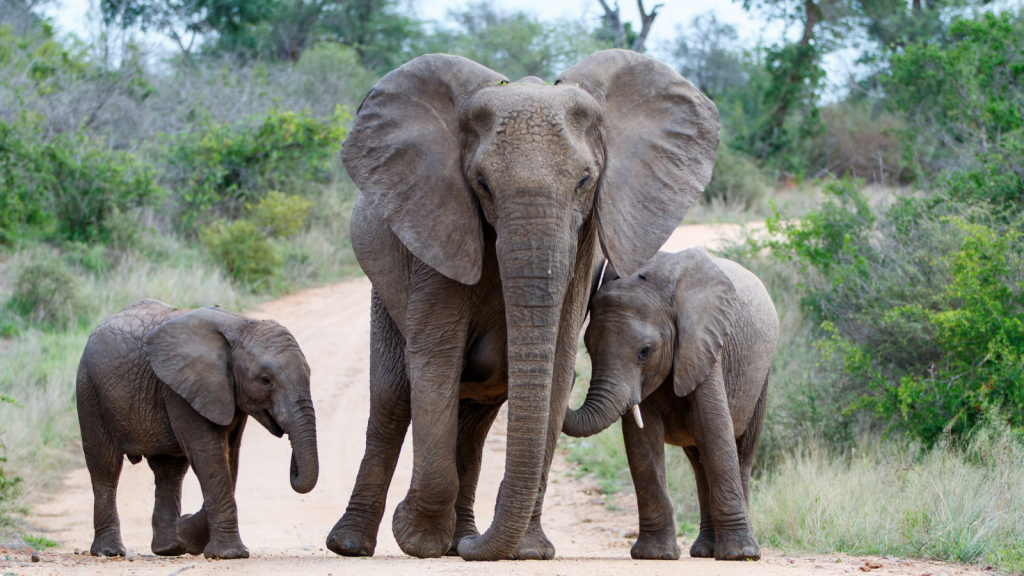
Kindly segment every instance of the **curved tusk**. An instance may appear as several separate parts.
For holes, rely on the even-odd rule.
[[[643,429],[644,426],[642,418],[640,409],[638,404],[634,404],[632,408],[632,414],[639,428]]]

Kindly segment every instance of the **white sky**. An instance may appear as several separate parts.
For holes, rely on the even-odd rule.
[[[660,0],[664,5],[660,10],[648,42],[648,49],[656,49],[658,45],[675,37],[676,25],[687,25],[695,15],[714,10],[720,21],[736,25],[740,33],[741,41],[744,45],[753,45],[763,36],[768,43],[773,43],[779,39],[782,29],[778,24],[767,27],[764,21],[745,12],[739,3],[726,0]],[[597,0],[495,0],[496,5],[507,10],[522,10],[539,16],[544,19],[575,18],[585,15],[596,20],[603,12]],[[75,33],[81,37],[88,38],[98,11],[95,0],[55,0],[46,10],[62,31]],[[463,8],[468,0],[411,0],[410,4],[420,17],[427,20],[444,20],[449,10]],[[635,30],[639,30],[641,23],[637,6],[634,0],[620,0],[622,18],[626,21],[632,21]],[[649,11],[653,4],[650,0],[646,0],[645,6]]]
[[[675,37],[677,26],[686,26],[695,16],[713,10],[720,22],[736,25],[739,34],[740,44],[745,47],[752,47],[760,42],[769,45],[778,42],[785,33],[793,37],[799,30],[787,30],[778,22],[770,23],[760,15],[745,12],[739,1],[721,0],[659,0],[662,4],[647,43],[648,52],[655,56],[663,55],[662,47]],[[590,17],[596,21],[603,13],[598,0],[493,0],[497,6],[506,10],[522,10],[545,19]],[[97,29],[96,23],[99,13],[97,0],[54,0],[45,12],[53,18],[60,30],[73,33],[85,39],[95,38]],[[827,56],[825,66],[831,86],[826,92],[826,98],[838,96],[838,85],[843,84],[854,67],[852,63],[856,56],[856,51],[849,50]],[[469,0],[405,0],[421,19],[443,21],[449,10],[463,8]],[[635,30],[639,30],[641,22],[635,0],[619,0],[623,20],[632,22]],[[151,34],[147,36],[151,42],[161,44],[163,49],[174,50],[172,43],[158,35]],[[645,0],[645,7],[648,11],[655,2]]]

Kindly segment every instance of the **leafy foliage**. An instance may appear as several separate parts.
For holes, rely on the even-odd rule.
[[[154,204],[162,197],[164,191],[157,185],[155,169],[132,154],[113,150],[83,134],[58,134],[50,142],[38,138],[40,118],[28,116],[13,125],[0,120],[0,202],[6,209],[0,220],[0,240],[12,241],[20,226],[26,225],[39,230],[44,237],[71,241],[102,242],[111,240],[110,219],[119,213]]]
[[[949,429],[958,437],[973,429],[991,406],[1001,407],[1011,425],[1024,428],[1024,393],[1018,384],[1024,374],[1020,356],[1024,353],[1024,303],[1019,295],[1024,273],[1016,229],[1001,227],[983,211],[954,203],[949,198],[901,199],[886,211],[873,211],[855,181],[834,182],[824,187],[831,199],[798,222],[784,222],[777,214],[767,225],[776,237],[766,243],[777,257],[797,261],[807,272],[805,308],[822,323],[824,334],[817,346],[836,369],[835,386],[847,391],[845,410],[868,409],[876,416],[930,445]]]
[[[233,279],[254,289],[259,287],[275,274],[282,262],[280,248],[273,240],[294,236],[301,229],[313,206],[308,200],[295,196],[288,196],[276,191],[271,191],[256,206],[249,206],[250,216],[246,219],[240,219],[230,223],[219,221],[204,229],[200,235],[200,239],[210,252],[227,270]]]
[[[171,147],[171,163],[176,169],[177,187],[180,191],[180,229],[191,231],[210,211],[229,216],[237,215],[245,204],[254,202],[268,190],[296,188],[296,183],[326,183],[334,176],[338,153],[346,132],[343,123],[349,119],[349,114],[339,107],[329,119],[316,119],[305,113],[274,110],[264,117],[236,127],[204,120],[192,132],[176,137]]]

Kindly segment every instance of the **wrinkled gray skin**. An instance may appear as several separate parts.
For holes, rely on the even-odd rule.
[[[654,59],[628,51],[597,52],[561,75],[553,86],[531,77],[515,82],[461,57],[442,55],[421,56],[384,77],[364,99],[341,154],[348,172],[361,191],[350,225],[353,248],[373,287],[371,321],[371,406],[365,453],[347,510],[326,539],[329,550],[348,556],[372,555],[390,481],[407,428],[412,423],[414,469],[408,495],[396,509],[393,524],[396,541],[408,555],[436,558],[450,550],[469,560],[549,559],[555,552],[539,523],[546,479],[573,380],[576,343],[589,295],[591,272],[598,244],[619,269],[633,271],[657,251],[710,178],[719,132],[717,108],[680,75]],[[499,408],[510,402],[506,467],[491,527],[479,536],[472,509],[484,438]]]
[[[84,452],[94,491],[94,540],[90,550],[93,555],[124,556],[116,505],[116,490],[125,454],[134,465],[145,456],[156,480],[152,549],[157,555],[203,554],[208,558],[246,558],[248,553],[239,536],[234,495],[241,438],[248,415],[252,416],[278,438],[287,433],[292,446],[291,485],[298,493],[308,493],[317,483],[318,465],[314,409],[311,402],[308,364],[291,333],[275,321],[256,321],[215,307],[192,310],[176,308],[155,300],[141,300],[104,320],[91,334],[80,362],[77,378],[77,400]],[[199,479],[205,503],[199,513],[179,517],[182,480],[190,464]]]
[[[778,316],[766,289],[755,275],[732,261],[711,257],[700,247],[669,255],[661,253],[633,275],[615,280],[615,273],[606,271],[605,283],[594,296],[585,341],[592,363],[592,377],[586,400],[578,410],[568,409],[562,431],[574,437],[590,436],[610,426],[620,415],[630,469],[637,495],[641,532],[630,553],[635,559],[675,559],[679,557],[673,507],[667,491],[663,444],[682,446],[695,472],[701,517],[700,533],[690,550],[691,556],[725,560],[760,559],[760,551],[748,515],[749,479],[764,417],[769,372],[778,337]],[[637,403],[642,417],[642,429],[630,411]]]

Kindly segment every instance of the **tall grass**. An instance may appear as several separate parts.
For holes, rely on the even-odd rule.
[[[1011,571],[1024,571],[1024,442],[992,424],[975,434],[967,447],[956,448],[945,442],[927,451],[895,441],[869,443],[845,456],[831,453],[818,442],[785,457],[780,466],[757,483],[752,498],[752,519],[761,543],[789,550],[920,557],[960,562],[992,564]]]

